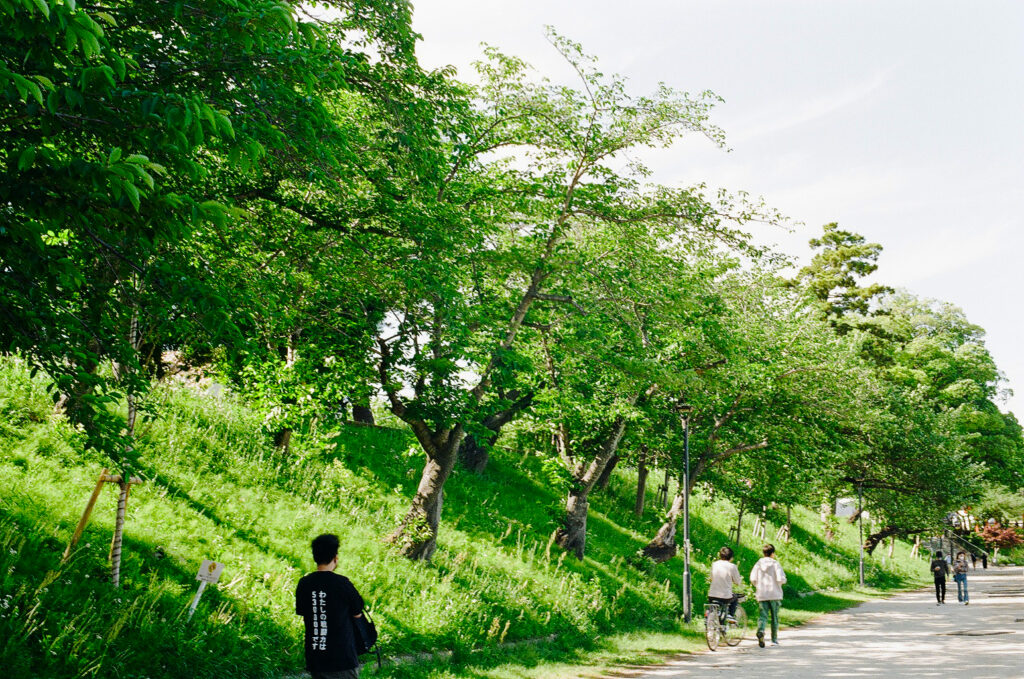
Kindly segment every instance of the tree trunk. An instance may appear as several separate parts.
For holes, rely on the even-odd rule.
[[[459,451],[459,462],[464,468],[475,473],[482,473],[486,468],[489,461],[489,450],[496,442],[504,425],[512,421],[518,414],[532,405],[534,394],[530,393],[520,396],[518,391],[514,391],[507,396],[515,401],[507,408],[492,414],[483,421],[484,427],[491,432],[482,444],[474,434],[466,434]]]
[[[459,450],[459,461],[462,467],[475,473],[481,473],[486,469],[489,459],[488,446],[493,444],[497,439],[497,434],[490,438],[486,445],[482,445],[473,435],[467,434]]]
[[[166,366],[163,360],[160,342],[155,340],[141,343],[139,349],[140,359],[140,363],[146,373],[158,381],[162,381],[166,374]]]
[[[119,495],[113,536],[110,553],[111,569],[111,582],[114,588],[119,588],[120,580],[120,572],[123,538],[123,530],[125,522],[127,500],[130,487],[129,478],[126,473],[122,473],[122,479],[119,485]]]
[[[634,511],[635,516],[642,516],[644,509],[647,477],[649,472],[646,463],[646,458],[647,448],[646,444],[641,444],[638,462],[638,478],[636,500]]]
[[[581,561],[584,555],[586,538],[586,519],[588,504],[588,496],[610,460],[614,456],[627,426],[626,418],[618,417],[596,455],[585,467],[582,459],[573,471],[574,484],[568,495],[563,525],[556,533],[555,541],[562,548],[573,553]]]
[[[138,408],[137,397],[130,391],[127,396],[127,403],[128,409],[126,427],[126,439],[121,474],[120,490],[110,555],[111,567],[111,581],[114,588],[119,588],[123,533],[126,515],[126,507],[130,486],[131,470],[129,466],[133,449],[134,430],[136,423]],[[135,310],[132,315],[129,338],[133,349],[138,352],[141,340],[139,330],[138,310]]]
[[[375,421],[373,413],[368,402],[354,402],[352,405],[352,413],[353,421],[359,423],[372,426],[375,425]]]
[[[677,528],[678,520],[682,513],[684,500],[682,489],[675,496],[665,521],[659,529],[656,535],[643,550],[643,555],[658,563],[666,561],[675,555],[678,549],[675,539]]]
[[[886,538],[896,535],[900,532],[900,528],[894,525],[890,525],[875,533],[869,535],[864,544],[864,549],[869,555],[872,554],[874,549]]]
[[[556,534],[556,541],[559,546],[575,555],[578,559],[582,560],[585,554],[587,517],[589,504],[587,498],[587,493],[581,489],[575,489],[570,492],[567,500],[565,516],[563,526]]]
[[[443,441],[430,441],[431,445],[423,448],[435,451],[433,455],[428,454],[428,459],[423,470],[418,488],[410,509],[397,528],[387,539],[389,543],[398,545],[400,553],[409,559],[429,561],[436,548],[443,498],[443,486],[455,465],[464,433],[459,426],[448,432]]]
[[[831,498],[827,498],[821,505],[820,510],[820,517],[822,525],[822,530],[824,539],[830,542],[835,539],[834,520],[835,503]]]
[[[597,487],[601,490],[605,490],[610,482],[610,479],[614,470],[621,458],[617,453],[609,459],[596,484]]]
[[[274,435],[273,443],[283,457],[287,456],[290,450],[290,441],[293,431],[291,428],[283,428]]]
[[[742,541],[742,523],[745,507],[745,503],[741,501],[740,505],[739,505],[737,522],[735,530],[736,532],[736,546],[738,551]]]

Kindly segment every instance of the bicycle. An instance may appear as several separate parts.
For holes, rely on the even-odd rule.
[[[706,603],[704,607],[705,636],[708,647],[712,651],[716,651],[722,639],[730,648],[738,645],[745,637],[748,625],[748,618],[744,609],[738,605],[734,618],[735,622],[727,619],[728,607],[715,603]],[[741,602],[745,599],[745,595],[739,595],[736,601]]]

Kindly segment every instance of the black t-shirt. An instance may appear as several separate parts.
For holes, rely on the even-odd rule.
[[[948,565],[945,560],[936,558],[931,561],[930,569],[935,580],[945,580],[948,570]]]
[[[301,578],[296,589],[296,614],[304,616],[306,669],[311,672],[330,672],[356,668],[359,664],[356,652],[352,618],[363,611],[364,601],[348,578],[329,571],[315,571]]]

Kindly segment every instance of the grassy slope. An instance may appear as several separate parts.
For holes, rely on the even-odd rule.
[[[50,419],[50,398],[19,364],[0,363],[0,651],[0,664],[10,676],[61,677],[281,677],[301,669],[300,622],[292,613],[293,584],[310,566],[307,540],[323,530],[340,533],[344,545],[338,570],[348,575],[372,603],[386,654],[403,661],[386,667],[382,676],[559,676],[567,663],[597,664],[652,659],[691,647],[699,637],[680,623],[681,561],[649,566],[633,557],[658,525],[653,510],[640,519],[631,514],[634,479],[624,471],[592,503],[587,557],[581,564],[548,544],[563,498],[550,490],[538,458],[498,451],[485,475],[457,474],[448,482],[440,547],[431,564],[410,563],[392,554],[381,541],[405,509],[418,480],[421,458],[406,431],[350,427],[296,452],[283,464],[259,434],[259,418],[229,400],[208,398],[187,389],[160,389],[149,401],[158,417],[141,426],[140,448],[149,480],[131,493],[121,591],[108,587],[106,562],[116,501],[113,487],[105,490],[73,560],[62,567],[58,561],[104,462],[96,454],[82,452],[79,436],[62,422]],[[794,541],[779,550],[791,582],[789,593],[851,587],[856,577],[855,533],[848,528],[839,542],[827,545],[815,533],[816,517],[800,508],[794,510]],[[731,506],[694,502],[695,602],[704,600],[706,567],[735,517]],[[871,583],[892,588],[924,575],[923,565],[907,560],[907,547],[899,544],[895,562],[870,564]],[[220,585],[208,589],[192,622],[183,615],[195,590],[194,574],[203,557],[227,563]],[[811,612],[848,605],[849,595],[828,592],[787,601],[786,616],[795,621]],[[755,562],[749,520],[738,562],[744,572]]]

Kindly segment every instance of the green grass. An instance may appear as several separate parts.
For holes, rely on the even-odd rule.
[[[1024,546],[1019,546],[1008,550],[1002,550],[999,552],[998,559],[1000,565],[1024,565]]]
[[[655,565],[635,558],[661,521],[653,509],[638,519],[632,512],[635,477],[627,470],[618,472],[607,490],[594,493],[585,561],[579,562],[549,544],[564,499],[550,488],[541,460],[518,451],[497,450],[485,475],[455,473],[447,485],[439,548],[430,564],[409,562],[393,553],[382,540],[403,514],[417,484],[423,458],[406,430],[353,427],[298,441],[291,456],[283,461],[261,433],[261,417],[228,398],[213,399],[186,388],[160,387],[148,400],[157,416],[139,426],[139,448],[147,482],[131,490],[120,591],[109,587],[107,559],[116,502],[113,488],[106,488],[72,560],[62,566],[59,560],[105,460],[82,449],[82,435],[51,415],[52,403],[42,383],[14,359],[0,361],[0,663],[8,677],[283,677],[301,673],[301,621],[292,614],[294,582],[311,567],[307,543],[318,532],[337,532],[342,539],[339,571],[349,576],[372,605],[385,654],[395,662],[366,676],[409,677],[577,676],[565,667],[655,661],[699,647],[699,631],[681,623],[682,560]],[[783,622],[798,622],[815,613],[844,606],[872,592],[848,594],[856,579],[856,534],[849,526],[834,544],[820,540],[814,513],[794,507],[794,541],[779,547],[779,557],[790,576]],[[694,504],[694,593],[698,608],[706,593],[704,578],[711,556],[723,543],[736,514],[730,505],[696,497]],[[923,563],[907,559],[908,546],[899,544],[894,560],[869,561],[869,582],[883,590],[912,584],[925,575]],[[219,584],[208,589],[193,620],[184,615],[196,589],[195,572],[204,557],[228,564]],[[756,559],[749,516],[737,562],[745,573]],[[768,525],[766,535],[773,539],[777,525]],[[822,591],[802,599],[797,592]]]

